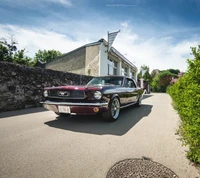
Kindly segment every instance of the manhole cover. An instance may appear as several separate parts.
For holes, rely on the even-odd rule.
[[[168,168],[158,163],[154,162],[150,160],[144,159],[127,159],[117,163],[109,170],[106,178],[178,178],[178,176],[172,171]]]

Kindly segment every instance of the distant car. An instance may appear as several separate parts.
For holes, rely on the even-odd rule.
[[[60,115],[64,114],[77,115],[91,115],[99,113],[101,114],[105,120],[112,121],[116,121],[120,113],[120,109],[134,104],[139,107],[141,105],[141,101],[143,96],[143,90],[137,87],[135,82],[133,79],[123,76],[104,76],[102,77],[94,77],[87,85],[83,86],[71,86],[73,85],[66,86],[50,87],[44,88],[44,95],[45,99],[42,103],[44,107],[55,112],[56,114]]]

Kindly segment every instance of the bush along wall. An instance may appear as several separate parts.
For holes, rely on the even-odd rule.
[[[179,130],[182,136],[185,145],[189,145],[189,150],[187,154],[188,157],[193,161],[197,163],[200,163],[200,47],[199,45],[198,49],[194,48],[192,48],[192,53],[194,56],[194,60],[188,60],[188,68],[187,72],[177,83],[170,87],[168,91],[174,102],[176,108],[181,118],[182,122]]]
[[[0,112],[21,109],[29,107],[34,107],[41,106],[40,102],[43,96],[43,89],[44,87],[64,85],[83,85],[87,83],[93,77],[89,76],[79,75],[75,74],[56,71],[46,69],[29,67],[6,62],[0,62]]]

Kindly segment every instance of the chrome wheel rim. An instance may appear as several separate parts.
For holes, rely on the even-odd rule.
[[[117,118],[119,115],[120,108],[120,104],[118,99],[114,99],[112,102],[111,107],[111,113],[113,118],[116,119],[117,119]]]

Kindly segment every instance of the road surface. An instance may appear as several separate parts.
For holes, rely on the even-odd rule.
[[[169,168],[177,174],[181,178],[194,178],[199,177],[197,169],[189,162],[185,156],[186,147],[182,147],[179,137],[176,133],[180,119],[172,107],[169,95],[165,94],[151,94],[144,97],[143,104],[140,108],[132,107],[126,108],[121,111],[119,119],[115,122],[111,123],[103,121],[100,117],[90,116],[57,117],[53,112],[40,108],[33,108],[16,111],[0,113],[0,178],[30,178],[34,177],[39,178],[99,178],[105,178],[108,171],[115,163],[128,158],[141,158],[144,156]]]

